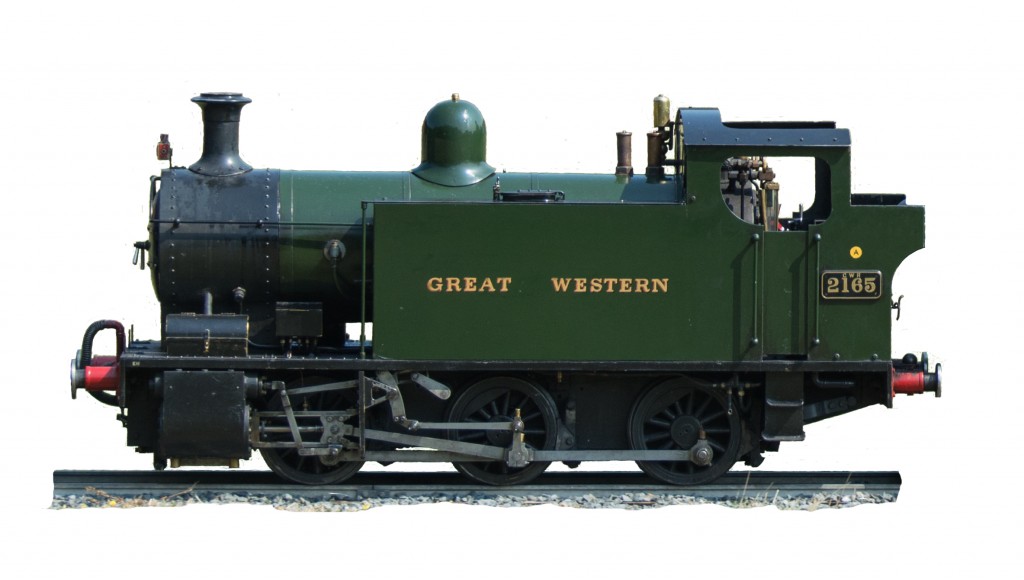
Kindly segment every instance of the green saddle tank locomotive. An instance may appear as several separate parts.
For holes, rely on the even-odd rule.
[[[617,135],[618,167],[609,174],[498,173],[486,161],[486,126],[478,108],[455,95],[430,109],[422,126],[422,164],[407,172],[294,171],[250,168],[238,155],[240,109],[251,100],[237,93],[205,93],[193,99],[204,111],[204,151],[189,168],[171,165],[150,181],[149,238],[134,245],[142,267],[148,266],[161,309],[160,340],[134,340],[116,320],[91,324],[72,366],[72,387],[120,409],[129,445],[154,456],[154,466],[236,465],[257,449],[277,475],[306,484],[340,483],[366,462],[450,462],[471,479],[494,485],[524,484],[554,462],[633,461],[657,480],[682,485],[710,482],[740,461],[755,467],[782,442],[803,440],[804,425],[875,404],[891,406],[895,393],[941,393],[941,367],[913,354],[891,359],[892,278],[901,261],[924,245],[924,208],[907,205],[903,194],[851,194],[849,132],[829,122],[723,122],[716,108],[679,108],[673,115],[667,98],[656,97],[645,171],[633,173],[630,133]],[[810,203],[784,218],[777,169],[796,158],[808,167]],[[93,356],[93,338],[106,329],[117,334],[114,356]],[[157,158],[171,161],[169,140],[161,135]]]

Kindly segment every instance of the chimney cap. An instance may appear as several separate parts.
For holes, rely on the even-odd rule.
[[[197,103],[230,103],[247,104],[252,102],[251,98],[245,97],[242,93],[230,92],[205,92],[197,96],[192,98],[191,101]]]

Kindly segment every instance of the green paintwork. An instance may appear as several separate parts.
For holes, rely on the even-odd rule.
[[[633,204],[377,204],[375,208],[375,356],[385,358],[500,360],[732,360],[752,357],[748,342],[755,315],[753,293],[755,246],[723,228],[717,231],[696,227],[688,206]],[[436,277],[478,278],[511,279],[504,293],[497,284],[494,292],[430,292],[429,282]],[[638,291],[638,282],[608,284],[606,278],[648,279],[646,293]],[[655,292],[653,279],[667,280],[667,291]],[[554,278],[566,285],[563,292],[556,291]],[[599,292],[593,292],[592,278],[599,278]],[[734,337],[727,340],[708,340],[723,336]]]
[[[924,246],[924,208],[913,206],[851,206],[849,147],[824,148],[790,147],[783,150],[752,147],[700,147],[687,149],[688,194],[701,198],[714,197],[719,190],[719,168],[723,159],[736,156],[815,157],[829,165],[831,178],[831,213],[822,223],[810,226],[806,232],[763,232],[763,261],[761,267],[763,354],[764,358],[803,358],[814,361],[888,359],[891,354],[891,285],[896,269],[908,255]],[[884,284],[881,298],[874,300],[824,300],[819,296],[820,273],[824,270],[877,270],[882,272]],[[859,246],[864,252],[858,260],[850,256],[850,249]],[[785,176],[779,176],[783,186],[781,196],[785,198]],[[760,228],[751,225],[752,234]]]
[[[373,321],[375,358],[437,360],[756,361],[768,359],[864,361],[891,357],[891,286],[896,267],[924,244],[924,209],[895,205],[850,205],[850,148],[840,143],[756,145],[750,136],[744,146],[715,134],[675,150],[678,160],[685,159],[685,188],[677,175],[656,183],[639,176],[509,173],[474,176],[470,185],[446,186],[424,178],[423,166],[483,162],[482,120],[465,151],[450,143],[443,158],[429,152],[429,138],[440,137],[449,113],[469,110],[465,101],[440,103],[437,124],[425,123],[425,163],[412,172],[281,172],[280,287],[289,300],[323,301],[335,321]],[[802,231],[769,231],[736,218],[721,200],[720,170],[724,159],[738,156],[814,157],[822,174],[816,206],[831,204],[828,217]],[[819,295],[820,272],[824,270],[877,270],[883,274],[882,297],[869,300],[825,300]],[[431,292],[431,278],[477,281],[510,278],[507,292]],[[492,201],[498,180],[502,191],[564,191],[565,201],[547,204]],[[347,255],[334,266],[322,256],[325,243],[333,238],[343,241]],[[638,280],[668,280],[666,292],[642,292],[643,286],[606,281],[612,278]],[[779,175],[782,202],[786,206],[785,175]],[[363,230],[363,202],[367,202],[368,229]],[[364,265],[366,315],[361,314]],[[855,245],[863,251],[858,259],[850,255]],[[784,127],[771,134],[792,137]],[[558,293],[553,278],[567,286]]]
[[[374,247],[375,357],[395,359],[681,361],[750,361],[775,358],[811,360],[865,360],[890,357],[891,280],[903,258],[923,246],[923,208],[906,206],[850,206],[849,147],[759,150],[755,147],[705,147],[687,149],[687,202],[594,204],[576,200],[608,200],[596,190],[590,195],[584,178],[570,185],[584,187],[561,204],[480,203],[376,203],[374,209]],[[810,156],[823,160],[831,169],[831,212],[827,219],[803,232],[766,232],[733,216],[720,199],[719,170],[724,158],[741,155]],[[865,301],[824,301],[818,296],[819,272],[825,269],[880,270],[885,286],[880,299]],[[668,278],[668,293],[580,292],[555,292],[551,278]],[[428,283],[433,278],[511,278],[507,292],[431,292]],[[864,249],[860,260],[849,256],[854,245]],[[558,177],[543,187],[559,189]]]
[[[408,172],[367,172],[281,171],[280,184],[281,222],[280,261],[282,294],[292,300],[343,301],[349,323],[357,320],[362,247],[361,204],[362,200],[403,201],[490,202],[493,198],[493,186],[498,178],[504,191],[547,189],[562,189],[570,199],[616,203],[633,201],[656,202],[671,202],[678,199],[677,185],[670,183],[649,183],[639,176],[629,180],[609,175],[580,175],[524,173],[506,173],[490,177],[477,184],[463,187],[445,187],[423,180]],[[321,251],[329,239],[340,239],[346,247],[346,257],[339,262],[337,284],[331,266]],[[371,252],[368,266],[373,266],[373,257]]]
[[[453,95],[452,100],[438,103],[427,114],[422,125],[422,163],[412,171],[416,176],[433,183],[448,186],[463,186],[475,184],[494,173],[494,168],[486,163],[486,124],[482,114],[476,106]]]
[[[764,280],[763,288],[765,304],[762,320],[765,352],[777,355],[800,355],[807,352],[809,340],[808,297],[814,282],[814,267],[809,265],[809,255],[808,232],[766,232],[764,239],[764,257],[766,265],[763,270]]]
[[[831,219],[817,229],[822,237],[820,270],[878,270],[882,272],[884,284],[881,299],[873,301],[826,301],[820,298],[817,276],[810,294],[820,307],[820,346],[810,352],[813,360],[830,360],[837,357],[842,360],[867,360],[875,357],[886,359],[891,353],[891,321],[892,281],[899,264],[910,254],[924,246],[924,208],[909,206],[882,207],[861,206],[844,208],[842,219]],[[864,251],[861,259],[852,259],[849,249],[857,245]]]

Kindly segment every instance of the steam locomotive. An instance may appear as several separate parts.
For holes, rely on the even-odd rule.
[[[239,157],[240,110],[252,100],[237,93],[204,93],[192,99],[203,111],[204,141],[201,158],[187,168],[174,165],[167,135],[157,145],[157,157],[169,165],[150,181],[148,239],[135,243],[137,265],[149,268],[161,311],[160,340],[137,340],[113,319],[92,323],[71,366],[71,397],[82,390],[119,410],[129,446],[153,455],[155,469],[204,464],[236,467],[256,449],[283,479],[312,485],[342,482],[367,462],[449,462],[474,481],[504,486],[529,482],[554,462],[635,461],[646,474],[669,484],[692,485],[714,480],[740,461],[755,467],[782,442],[803,440],[805,425],[875,404],[891,406],[895,394],[941,393],[941,367],[913,354],[891,359],[892,278],[901,261],[924,245],[924,208],[908,205],[902,194],[851,194],[849,132],[829,122],[723,122],[716,108],[671,108],[667,97],[655,98],[645,171],[633,172],[631,133],[616,135],[617,167],[609,174],[498,173],[486,160],[486,125],[479,108],[455,95],[430,109],[422,125],[422,163],[408,172],[351,172],[254,169]],[[810,203],[785,217],[776,170],[795,158],[807,162]],[[108,330],[117,335],[114,356],[93,355],[94,337]]]

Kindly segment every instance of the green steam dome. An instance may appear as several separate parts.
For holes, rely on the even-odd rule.
[[[436,184],[448,186],[464,186],[478,183],[494,173],[495,169],[486,162],[486,125],[480,110],[470,102],[460,100],[458,94],[453,94],[451,100],[438,103],[427,113],[422,126],[422,163],[412,171],[417,177]]]

